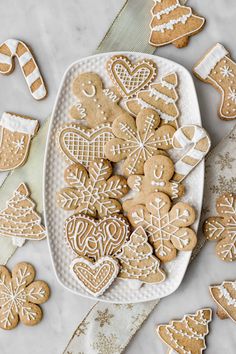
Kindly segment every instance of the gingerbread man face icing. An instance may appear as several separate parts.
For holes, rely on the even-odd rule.
[[[70,114],[73,119],[86,119],[90,127],[95,127],[102,123],[113,122],[115,118],[124,113],[124,111],[118,104],[120,97],[114,90],[104,89],[102,79],[95,73],[83,73],[78,76],[74,81],[72,89],[74,94],[78,101],[77,103],[72,106],[70,110]]]

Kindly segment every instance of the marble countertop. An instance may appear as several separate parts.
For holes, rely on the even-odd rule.
[[[10,38],[19,38],[31,45],[41,68],[49,91],[48,98],[40,102],[34,101],[29,94],[18,65],[14,73],[8,77],[0,76],[0,103],[1,111],[15,112],[37,118],[42,122],[50,115],[61,78],[65,70],[73,61],[93,53],[117,13],[125,0],[66,0],[42,0],[38,2],[31,0],[9,0],[0,4],[1,41]],[[61,354],[76,327],[95,302],[77,296],[67,291],[59,285],[54,275],[46,240],[36,245],[29,242],[15,254],[8,264],[10,268],[19,261],[28,261],[35,265],[38,279],[43,279],[50,284],[52,295],[48,303],[44,305],[44,320],[38,325],[29,329],[21,324],[13,331],[0,331],[0,354],[43,354]],[[214,245],[209,243],[189,267],[181,287],[172,295],[162,300],[130,344],[126,351],[127,354],[166,353],[166,348],[155,335],[155,328],[158,323],[167,322],[173,318],[180,318],[186,313],[190,313],[204,306],[215,307],[209,295],[208,288],[210,284],[228,279],[235,279],[235,264],[226,264],[217,259],[214,253]],[[190,70],[198,58],[211,46],[218,41],[230,49],[232,56],[236,59],[235,38],[235,28],[236,9],[235,0],[213,0],[188,0],[199,13],[207,18],[207,26],[201,33],[191,40],[187,48],[179,50],[171,46],[160,49],[158,55],[169,58],[183,65]],[[210,133],[214,146],[232,128],[234,123],[221,121],[217,116],[217,106],[219,102],[219,94],[210,86],[195,80],[201,110],[203,125]],[[235,325],[231,320],[220,321],[216,316],[211,326],[212,331],[207,340],[209,354],[234,354],[236,344]]]

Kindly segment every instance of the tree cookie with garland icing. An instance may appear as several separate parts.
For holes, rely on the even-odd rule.
[[[233,320],[236,324],[236,281],[224,281],[222,284],[218,285],[211,286],[209,287],[210,293],[214,301],[216,302],[217,306],[217,314],[220,319],[224,319],[229,318]]]

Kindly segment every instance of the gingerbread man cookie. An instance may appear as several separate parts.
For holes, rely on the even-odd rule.
[[[72,89],[73,93],[78,101],[75,105],[72,106],[70,110],[70,114],[73,119],[82,119],[86,118],[89,126],[95,128],[99,125],[102,124],[115,121],[114,119],[125,112],[118,104],[121,97],[119,95],[115,90],[104,89],[102,80],[98,74],[90,72],[86,73],[82,73],[74,80]]]

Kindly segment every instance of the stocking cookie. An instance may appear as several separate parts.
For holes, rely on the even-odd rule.
[[[217,310],[217,314],[220,319],[222,319],[231,318],[236,324],[236,281],[225,281],[222,284],[218,285],[210,286],[209,288],[211,295],[213,299],[216,303],[218,307]]]
[[[102,80],[98,74],[89,72],[80,74],[75,80],[72,87],[73,93],[78,101],[75,105],[72,106],[70,110],[70,114],[73,119],[82,119],[86,118],[89,126],[96,128],[98,125],[110,122],[113,122],[115,118],[124,113],[124,111],[119,105],[120,96],[113,90],[108,89],[104,89]]]
[[[132,207],[138,204],[145,204],[146,201],[149,194],[155,192],[163,192],[170,196],[171,200],[177,198],[184,194],[184,187],[183,185],[171,180],[174,174],[174,165],[171,159],[166,156],[158,155],[152,157],[145,162],[144,167],[144,176],[140,175],[133,175],[129,177],[127,181],[128,185],[132,190],[136,192],[133,199],[127,200],[123,203],[123,209],[128,212]]]
[[[157,328],[157,332],[161,340],[167,345],[169,349],[168,353],[191,354],[202,354],[206,348],[206,344],[205,339],[209,332],[209,324],[212,319],[212,310],[208,308],[203,309],[199,310],[194,314],[184,316],[183,319],[170,321],[170,323],[165,325],[159,325]]]
[[[35,269],[31,264],[23,262],[18,264],[12,269],[12,275],[5,266],[0,266],[0,328],[7,330],[15,328],[20,320],[24,325],[31,326],[38,324],[42,318],[42,311],[39,305],[44,303],[48,300],[50,293],[49,286],[42,280],[34,281],[35,275]]]
[[[126,179],[122,176],[112,176],[112,168],[111,164],[108,160],[100,159],[96,159],[90,163],[88,172],[82,164],[74,164],[68,167],[65,171],[65,181],[69,184],[70,188],[63,188],[57,195],[57,202],[60,207],[66,210],[76,210],[76,212],[82,212],[94,216],[98,215],[102,217],[110,215],[115,213],[119,213],[121,209],[121,205],[118,200],[128,193],[128,188]]]
[[[88,129],[76,123],[70,123],[65,125],[59,130],[58,135],[58,141],[60,150],[66,159],[70,163],[81,163],[87,168],[92,160],[99,158],[105,158],[105,151],[104,149],[107,142],[114,138],[114,134],[112,132],[112,128],[109,123],[101,124],[95,128],[91,129]]]
[[[142,226],[148,234],[149,242],[153,245],[156,255],[161,261],[166,262],[170,261],[175,258],[177,254],[177,250],[182,251],[191,251],[195,247],[197,240],[195,232],[187,226],[194,224],[195,218],[195,211],[190,205],[180,202],[173,206],[169,197],[165,194],[161,192],[157,192],[149,195],[146,199],[146,206],[140,205],[135,206],[128,212],[128,218],[133,227]]]
[[[221,94],[221,103],[219,109],[219,115],[222,119],[229,120],[236,118],[236,65],[234,61],[230,58],[229,53],[221,44],[217,43],[196,65],[193,70],[194,74],[201,80],[214,86]]]
[[[105,291],[110,286],[117,276],[119,271],[119,266],[117,261],[111,257],[106,256],[99,259],[95,262],[89,260],[84,258],[77,258],[72,262],[71,267],[72,274],[75,276],[81,287],[91,294],[96,297],[102,295]]]
[[[38,121],[33,119],[9,113],[4,112],[0,121],[0,132],[1,136],[0,151],[0,171],[7,171],[12,170],[23,165],[26,161],[29,151],[31,141],[32,137],[36,134],[39,126]]]
[[[119,259],[121,266],[120,270],[119,277],[123,279],[131,279],[138,280],[144,283],[159,283],[165,281],[165,274],[160,268],[160,263],[158,259],[153,255],[153,247],[149,244],[147,235],[142,227],[138,227],[131,235],[129,240],[122,247],[122,251],[118,254],[117,258]]]
[[[137,174],[142,174],[144,170],[144,163],[152,156],[160,154],[158,149],[167,150],[172,147],[172,139],[175,129],[169,125],[159,127],[160,121],[159,115],[154,111],[150,109],[143,109],[137,116],[136,120],[130,116],[122,115],[115,120],[112,126],[113,133],[116,137],[108,142],[105,147],[105,153],[107,158],[113,162],[117,162],[125,159],[123,166],[123,171],[126,176]]]
[[[0,74],[10,74],[14,69],[14,56],[18,59],[21,69],[27,84],[31,94],[36,100],[40,100],[44,98],[47,94],[46,87],[43,80],[41,73],[35,60],[28,46],[23,42],[19,40],[13,39],[9,39],[0,45]]]
[[[128,240],[130,233],[129,223],[125,217],[121,215],[113,215],[96,220],[86,215],[81,214],[77,214],[68,218],[65,222],[65,235],[68,242],[73,251],[78,255],[84,257],[88,257],[97,260],[102,257],[115,255],[121,248],[124,243]]]
[[[144,88],[155,79],[157,72],[156,64],[150,60],[145,59],[136,63],[132,64],[128,57],[121,55],[113,56],[107,63],[107,69],[111,79],[118,89],[120,93],[123,97],[131,97],[138,93],[142,89]]]
[[[217,199],[216,204],[216,210],[219,216],[211,217],[206,220],[203,226],[203,230],[204,234],[208,240],[213,240],[217,241],[216,252],[219,257],[224,261],[236,261],[236,199],[235,195],[225,193]]]
[[[136,97],[129,99],[125,101],[125,105],[128,110],[132,115],[136,116],[141,110],[145,108],[149,108],[155,110],[159,114],[161,119],[166,123],[170,122],[169,123],[173,122],[177,125],[176,121],[179,116],[179,111],[176,103],[179,97],[177,92],[176,87],[178,83],[178,78],[176,73],[171,73],[164,76],[158,81],[153,83],[146,89],[139,92]]]
[[[150,44],[157,47],[172,43],[174,45],[178,48],[181,48],[187,46],[190,36],[194,35],[200,32],[204,26],[205,20],[204,18],[194,15],[192,11],[191,7],[188,7],[180,5],[179,0],[154,0],[154,5],[151,12],[152,16],[152,20],[150,24],[151,30],[150,41],[149,39]]]
[[[35,205],[29,196],[29,191],[24,183],[21,183],[18,187],[14,192],[12,197],[8,200],[6,204],[6,208],[0,211],[0,236],[7,237],[11,237],[14,245],[20,246],[24,243],[25,239],[32,240],[40,240],[46,237],[46,233],[45,229],[42,225],[40,216],[35,212]]]

